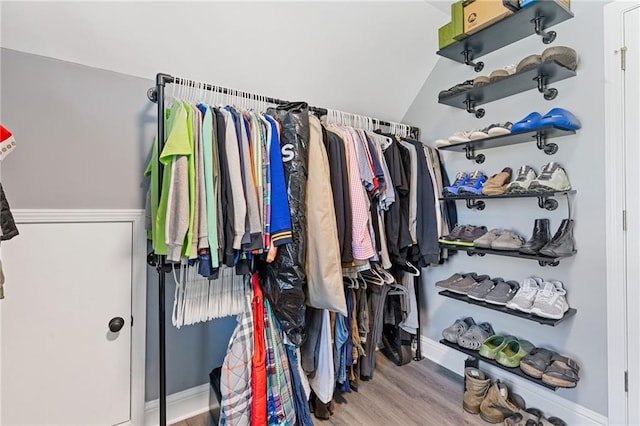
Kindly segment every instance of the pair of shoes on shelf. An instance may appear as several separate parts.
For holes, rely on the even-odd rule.
[[[530,166],[524,165],[519,168],[516,179],[507,185],[506,192],[511,194],[524,193],[539,193],[565,191],[571,190],[571,184],[565,171],[557,162],[550,162],[542,166],[540,175],[537,175],[534,169]]]
[[[532,236],[523,246],[519,248],[519,251],[524,254],[538,255],[539,254],[552,257],[566,257],[575,254],[575,242],[573,234],[574,222],[572,219],[563,219],[560,226],[552,238],[550,236],[550,224],[549,219],[544,218],[535,220]]]
[[[473,80],[467,80],[454,86],[446,90],[440,91],[438,98],[442,99],[453,95],[473,88]]]
[[[542,63],[553,61],[557,62],[562,66],[573,71],[577,70],[578,61],[578,57],[575,50],[566,46],[553,46],[544,50],[541,55],[537,54],[530,55],[522,59],[516,66],[516,73],[523,72],[536,67]]]
[[[484,234],[473,242],[475,247],[484,248],[489,248],[497,250],[513,251],[518,249],[524,245],[525,239],[510,230],[505,230],[501,231],[498,229],[492,229]]]
[[[480,356],[493,360],[506,367],[514,368],[519,366],[521,360],[534,349],[533,344],[526,340],[517,338],[510,335],[493,335],[486,339],[481,346],[479,352]]]
[[[438,241],[444,244],[457,245],[471,247],[473,247],[475,240],[485,234],[487,231],[486,227],[482,226],[466,225],[456,225],[450,233],[449,235],[440,237]]]
[[[516,73],[516,65],[512,64],[495,70],[490,73],[489,76],[480,76],[476,77],[473,81],[473,87],[480,87],[507,77]]]
[[[463,348],[477,351],[488,337],[494,334],[494,331],[491,325],[487,322],[476,324],[473,318],[467,317],[455,321],[452,325],[444,329],[442,333],[445,340],[458,345]]]
[[[536,315],[540,317],[552,319],[561,319],[569,309],[569,305],[566,299],[566,291],[561,281],[557,280],[553,280],[545,281],[541,278],[533,276],[525,279],[520,283],[518,292],[515,295],[506,305],[507,308]]]
[[[501,278],[487,278],[471,288],[467,293],[467,297],[478,301],[482,301],[497,305],[505,306],[515,295],[519,289],[519,284],[515,281],[506,281]]]
[[[468,194],[479,195],[500,195],[505,193],[512,176],[512,169],[506,166],[504,169],[488,178],[481,171],[475,171],[469,174],[465,172],[458,172],[455,180],[453,184],[443,188],[443,196],[451,196]]]
[[[441,147],[459,143],[469,142],[469,141],[493,137],[506,135],[511,133],[512,123],[510,122],[506,122],[502,123],[494,123],[483,128],[479,129],[475,129],[456,132],[452,135],[445,139],[439,139],[435,141],[436,147]]]
[[[532,377],[540,379],[544,382],[553,386],[569,388],[575,387],[580,379],[579,374],[580,367],[575,360],[544,348],[536,348],[520,360],[520,369],[526,374]]]
[[[512,125],[511,130],[512,133],[526,132],[550,126],[564,130],[576,130],[581,128],[581,123],[577,117],[574,114],[567,110],[562,108],[554,108],[547,112],[544,116],[537,112],[532,112],[522,119]]]

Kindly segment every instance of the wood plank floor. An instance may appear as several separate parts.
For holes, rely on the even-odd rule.
[[[462,408],[462,377],[455,374],[426,359],[419,362],[414,361],[402,367],[397,366],[378,353],[376,370],[372,381],[360,383],[358,392],[336,395],[334,413],[329,420],[319,420],[314,417],[315,425],[368,426],[418,425],[423,426],[438,426],[487,425],[480,417],[465,412]],[[208,412],[199,416],[177,423],[176,426],[213,426],[217,424]]]

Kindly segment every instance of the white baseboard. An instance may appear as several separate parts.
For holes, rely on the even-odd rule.
[[[210,395],[211,389],[210,384],[208,383],[195,387],[176,393],[167,396],[167,424],[175,423],[203,413],[209,411],[210,407]],[[145,402],[145,426],[154,426],[159,424],[159,399]]]
[[[486,363],[481,363],[483,370],[489,373],[492,378],[497,378],[506,383],[527,402],[527,406],[539,408],[549,416],[555,416],[561,418],[569,425],[590,426],[602,426],[608,424],[608,418],[585,407],[563,398],[551,391],[534,384]],[[463,365],[467,355],[445,346],[434,340],[422,336],[422,351],[424,356],[434,362],[462,376]]]

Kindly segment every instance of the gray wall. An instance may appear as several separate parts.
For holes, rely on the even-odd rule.
[[[555,27],[559,35],[553,45],[569,45],[578,52],[580,60],[577,77],[553,84],[560,92],[554,101],[545,101],[536,89],[485,105],[486,115],[481,121],[463,111],[437,103],[438,92],[477,74],[469,67],[441,58],[403,119],[407,123],[420,126],[424,141],[431,142],[460,130],[482,127],[495,122],[518,121],[533,110],[543,114],[555,106],[567,108],[579,117],[583,126],[576,135],[558,139],[559,153],[550,157],[535,148],[535,143],[499,148],[483,151],[487,158],[484,164],[478,165],[466,159],[462,153],[443,152],[449,177],[453,179],[457,171],[479,169],[490,175],[508,166],[515,170],[525,163],[538,169],[549,161],[558,161],[564,166],[577,193],[574,198],[576,226],[575,235],[579,252],[574,258],[563,261],[557,268],[540,267],[537,263],[520,259],[491,256],[479,257],[460,254],[444,265],[428,269],[423,279],[425,289],[424,336],[439,341],[442,330],[458,318],[469,315],[480,321],[489,321],[497,332],[508,332],[574,357],[582,366],[580,383],[575,390],[558,390],[558,395],[602,414],[607,415],[607,383],[605,247],[604,135],[603,2],[571,2],[576,17]],[[433,282],[461,271],[476,271],[510,279],[520,279],[532,275],[562,280],[567,288],[569,304],[578,310],[578,315],[554,328],[444,298],[438,295]],[[567,201],[561,198],[558,210],[550,212],[538,208],[535,199],[488,201],[485,211],[471,211],[458,201],[459,222],[501,228],[511,228],[528,238],[535,218],[551,218],[553,233],[567,213]],[[482,58],[485,63],[484,76],[499,67],[513,63],[530,54],[542,52],[546,47],[537,36],[532,36]]]
[[[145,182],[142,175],[148,159],[156,125],[155,105],[147,100],[145,91],[155,83],[148,80],[0,48],[1,62],[1,110],[0,122],[14,133],[18,143],[17,149],[2,166],[2,181],[12,209],[144,209]],[[168,276],[166,310],[168,319],[167,336],[167,392],[171,394],[208,382],[208,371],[221,364],[235,321],[234,317],[176,330],[170,323],[174,286],[173,278]],[[158,384],[157,277],[153,269],[148,269],[146,388],[146,400],[152,400],[158,397]],[[63,259],[71,259],[72,254],[63,254]]]

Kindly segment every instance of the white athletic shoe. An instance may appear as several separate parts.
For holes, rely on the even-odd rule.
[[[516,193],[529,192],[529,188],[531,183],[537,178],[535,170],[531,167],[527,165],[523,165],[518,169],[517,178],[507,185],[506,193]]]
[[[512,309],[528,313],[532,311],[531,310],[544,279],[534,276],[532,277],[526,278],[520,282],[520,288],[514,297],[506,305],[506,307]]]
[[[539,176],[531,182],[528,189],[532,192],[545,192],[568,191],[571,189],[571,185],[564,169],[556,162],[550,162],[543,167]]]
[[[569,306],[566,300],[566,292],[561,281],[546,281],[542,290],[538,291],[537,295],[530,313],[544,318],[557,319],[561,319],[569,309]]]

